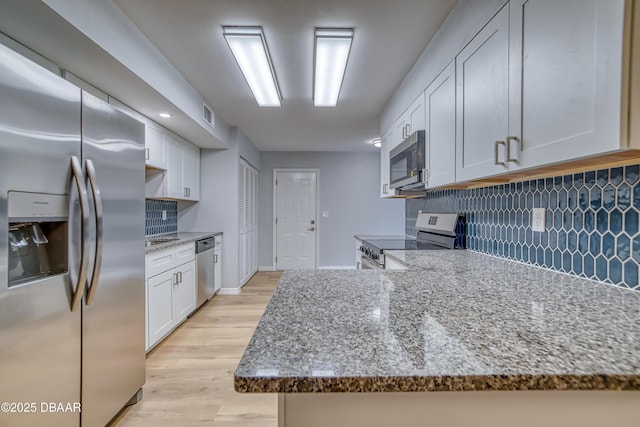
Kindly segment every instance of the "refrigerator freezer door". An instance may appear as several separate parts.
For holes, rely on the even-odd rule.
[[[92,163],[95,171],[95,189],[99,188],[102,205],[92,216],[102,215],[102,231],[96,233],[96,218],[90,228],[92,245],[101,244],[101,257],[98,281],[87,288],[83,305],[82,349],[82,426],[101,426],[106,424],[145,383],[145,327],[144,182],[144,125],[87,93],[83,92],[82,122],[83,142],[83,164],[88,174],[87,162]],[[92,207],[96,207],[91,182],[86,179]],[[88,282],[92,281],[92,271],[96,261],[95,256],[90,263]]]
[[[34,413],[0,413],[0,423],[3,427],[26,426],[72,426],[80,424],[79,412],[42,412],[41,402],[80,403],[80,368],[81,310],[71,312],[70,306],[76,280],[79,238],[69,238],[77,229],[77,193],[72,184],[70,162],[72,156],[80,157],[80,90],[0,44],[0,398],[0,402],[37,403]],[[67,239],[70,265],[54,274],[9,287],[8,261],[9,241],[8,195],[10,191],[59,195],[70,201],[68,229],[61,238]],[[45,245],[42,234],[51,242],[52,236],[45,227],[29,236],[14,226],[12,238],[14,248],[23,241],[15,233],[40,245]]]

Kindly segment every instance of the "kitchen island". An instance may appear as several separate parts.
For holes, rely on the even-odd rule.
[[[388,253],[407,264],[406,271],[285,271],[234,375],[237,392],[280,392],[280,426],[487,425],[523,426],[554,425],[637,425],[640,409],[640,293],[469,251],[418,251],[395,251]]]

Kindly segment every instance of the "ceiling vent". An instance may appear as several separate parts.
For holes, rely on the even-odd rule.
[[[203,117],[205,121],[206,122],[213,128],[215,128],[215,116],[211,108],[209,107],[205,104],[203,104]]]

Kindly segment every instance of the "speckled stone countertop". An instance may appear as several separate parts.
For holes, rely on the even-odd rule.
[[[221,232],[176,232],[178,233],[173,233],[146,237],[146,242],[162,240],[162,243],[149,246],[145,246],[145,254],[146,254],[192,242],[205,238],[224,234]],[[168,239],[176,239],[174,240],[165,241]]]
[[[403,271],[366,270],[319,271],[307,270],[285,272],[235,372],[235,389],[241,392],[368,392],[397,391],[547,390],[591,390],[595,389],[640,390],[640,293],[543,269],[468,251],[429,251],[419,264]]]

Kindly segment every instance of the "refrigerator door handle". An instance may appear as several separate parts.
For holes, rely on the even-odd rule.
[[[103,211],[102,198],[100,190],[96,180],[96,176],[95,167],[91,159],[86,159],[86,168],[87,174],[93,195],[96,224],[96,235],[95,256],[95,260],[90,283],[87,290],[86,305],[91,305],[95,296],[101,270],[103,246]]]
[[[71,312],[76,311],[83,297],[86,284],[88,264],[87,250],[88,251],[87,239],[89,224],[89,208],[87,190],[84,181],[81,164],[77,156],[71,156],[71,167],[74,179],[77,187],[82,219],[81,234],[81,254],[80,267],[78,273],[77,284],[71,302]]]

